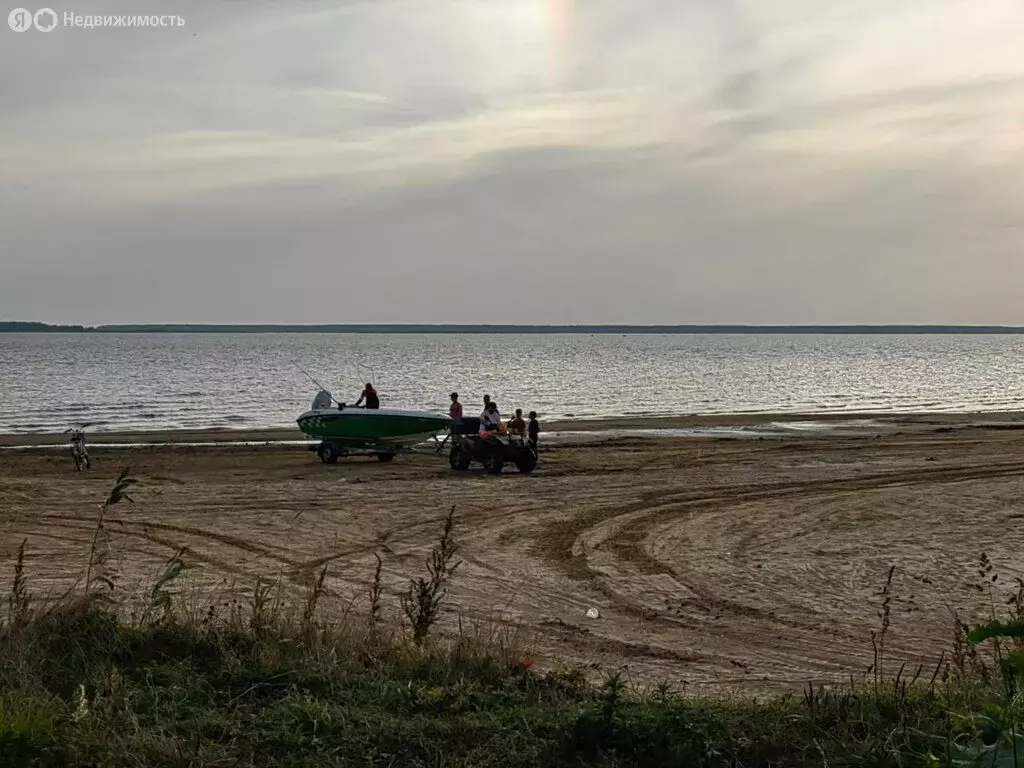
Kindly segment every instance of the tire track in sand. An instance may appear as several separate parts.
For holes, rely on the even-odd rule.
[[[249,570],[233,564],[226,559],[206,553],[182,539],[159,535],[155,531],[208,541],[277,563],[281,568],[294,569],[298,562],[283,555],[276,548],[260,545],[243,538],[196,527],[142,520],[128,520],[124,518],[109,516],[104,523],[108,526],[115,526],[118,534],[156,544],[173,553],[184,547],[192,559],[231,574],[241,576],[252,576]],[[44,514],[30,518],[26,517],[18,521],[25,526],[46,526],[34,535],[46,535],[45,527],[67,530],[78,530],[89,533],[96,529],[96,522],[87,518],[66,515]]]
[[[701,583],[699,573],[688,577],[649,554],[642,546],[656,523],[697,510],[726,509],[732,506],[766,501],[867,492],[903,486],[967,482],[1024,475],[1024,462],[925,468],[833,479],[796,482],[743,484],[677,493],[647,493],[638,503],[613,506],[578,515],[570,522],[549,525],[533,544],[567,576],[588,584],[610,600],[614,609],[636,617],[655,632],[660,624],[662,638],[676,637],[686,652],[685,638],[698,628],[702,637],[715,637],[724,662],[731,663],[730,654],[738,655],[762,669],[815,669],[825,677],[849,670],[850,660],[864,651],[861,626],[823,626],[812,616],[806,620],[782,615],[723,597]],[[649,607],[652,593],[692,594],[699,612],[678,617]],[[920,648],[893,645],[891,649],[924,664],[933,661],[930,656],[914,655]],[[609,556],[598,566],[593,565],[594,556],[601,551]],[[629,594],[612,585],[620,580],[636,594]],[[775,626],[784,633],[765,636]],[[656,584],[645,577],[657,576]]]
[[[550,524],[535,538],[539,549],[550,561],[559,565],[570,578],[587,579],[598,576],[589,572],[584,563],[586,549],[581,539],[589,533],[593,545],[600,546],[613,535],[620,537],[616,545],[632,552],[629,542],[636,542],[649,527],[652,518],[673,514],[683,509],[718,507],[747,502],[790,498],[811,495],[846,493],[925,483],[947,483],[994,478],[1024,473],[1024,462],[915,469],[910,471],[883,473],[849,478],[779,483],[762,483],[714,487],[709,489],[674,494],[648,493],[641,496],[641,501],[633,504],[608,506],[582,513],[569,520]],[[649,559],[646,563],[655,573],[662,572],[660,563]],[[615,521],[633,515],[619,527]]]

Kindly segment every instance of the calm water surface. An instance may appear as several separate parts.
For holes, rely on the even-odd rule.
[[[317,390],[291,361],[299,362],[343,401],[354,402],[364,381],[374,377],[384,406],[447,410],[449,392],[456,389],[474,413],[485,391],[497,400],[503,412],[519,407],[537,410],[542,418],[746,412],[984,411],[1024,410],[1024,336],[938,335],[591,335],[101,334],[0,334],[0,432],[60,431],[77,421],[96,421],[93,430],[127,429],[289,427],[309,405]]]

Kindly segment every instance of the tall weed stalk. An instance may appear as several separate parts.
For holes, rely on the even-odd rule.
[[[413,640],[418,646],[425,641],[439,616],[442,603],[447,591],[448,582],[461,563],[455,561],[458,548],[453,536],[455,507],[453,506],[446,517],[443,532],[427,561],[428,574],[426,578],[421,577],[410,581],[407,592],[402,599],[402,606],[410,627]]]
[[[31,601],[27,588],[27,582],[24,565],[25,561],[25,547],[28,539],[24,539],[19,546],[10,593],[8,597],[9,622],[12,629],[17,629],[28,623],[30,612],[29,612]]]
[[[125,467],[111,489],[105,501],[100,507],[90,546],[85,583],[85,591],[90,598],[101,597],[108,600],[115,587],[116,573],[109,567],[110,541],[106,526],[107,515],[110,508],[124,501],[133,503],[134,499],[128,493],[129,489],[137,483],[137,479],[130,475],[130,467]],[[94,583],[103,589],[94,591]]]

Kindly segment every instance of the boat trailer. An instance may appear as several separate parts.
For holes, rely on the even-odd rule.
[[[447,433],[442,441],[435,435],[425,441],[409,444],[338,439],[323,439],[317,444],[308,445],[308,450],[316,453],[324,464],[335,464],[340,459],[352,456],[376,456],[380,462],[390,462],[398,455],[418,454],[423,455],[440,455],[451,435]]]

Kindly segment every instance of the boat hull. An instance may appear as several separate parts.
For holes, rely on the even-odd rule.
[[[374,445],[406,444],[429,438],[446,430],[451,420],[444,415],[427,412],[392,409],[365,409],[353,407],[341,409],[320,409],[306,412],[297,419],[298,428],[305,434],[315,438],[355,447]]]

